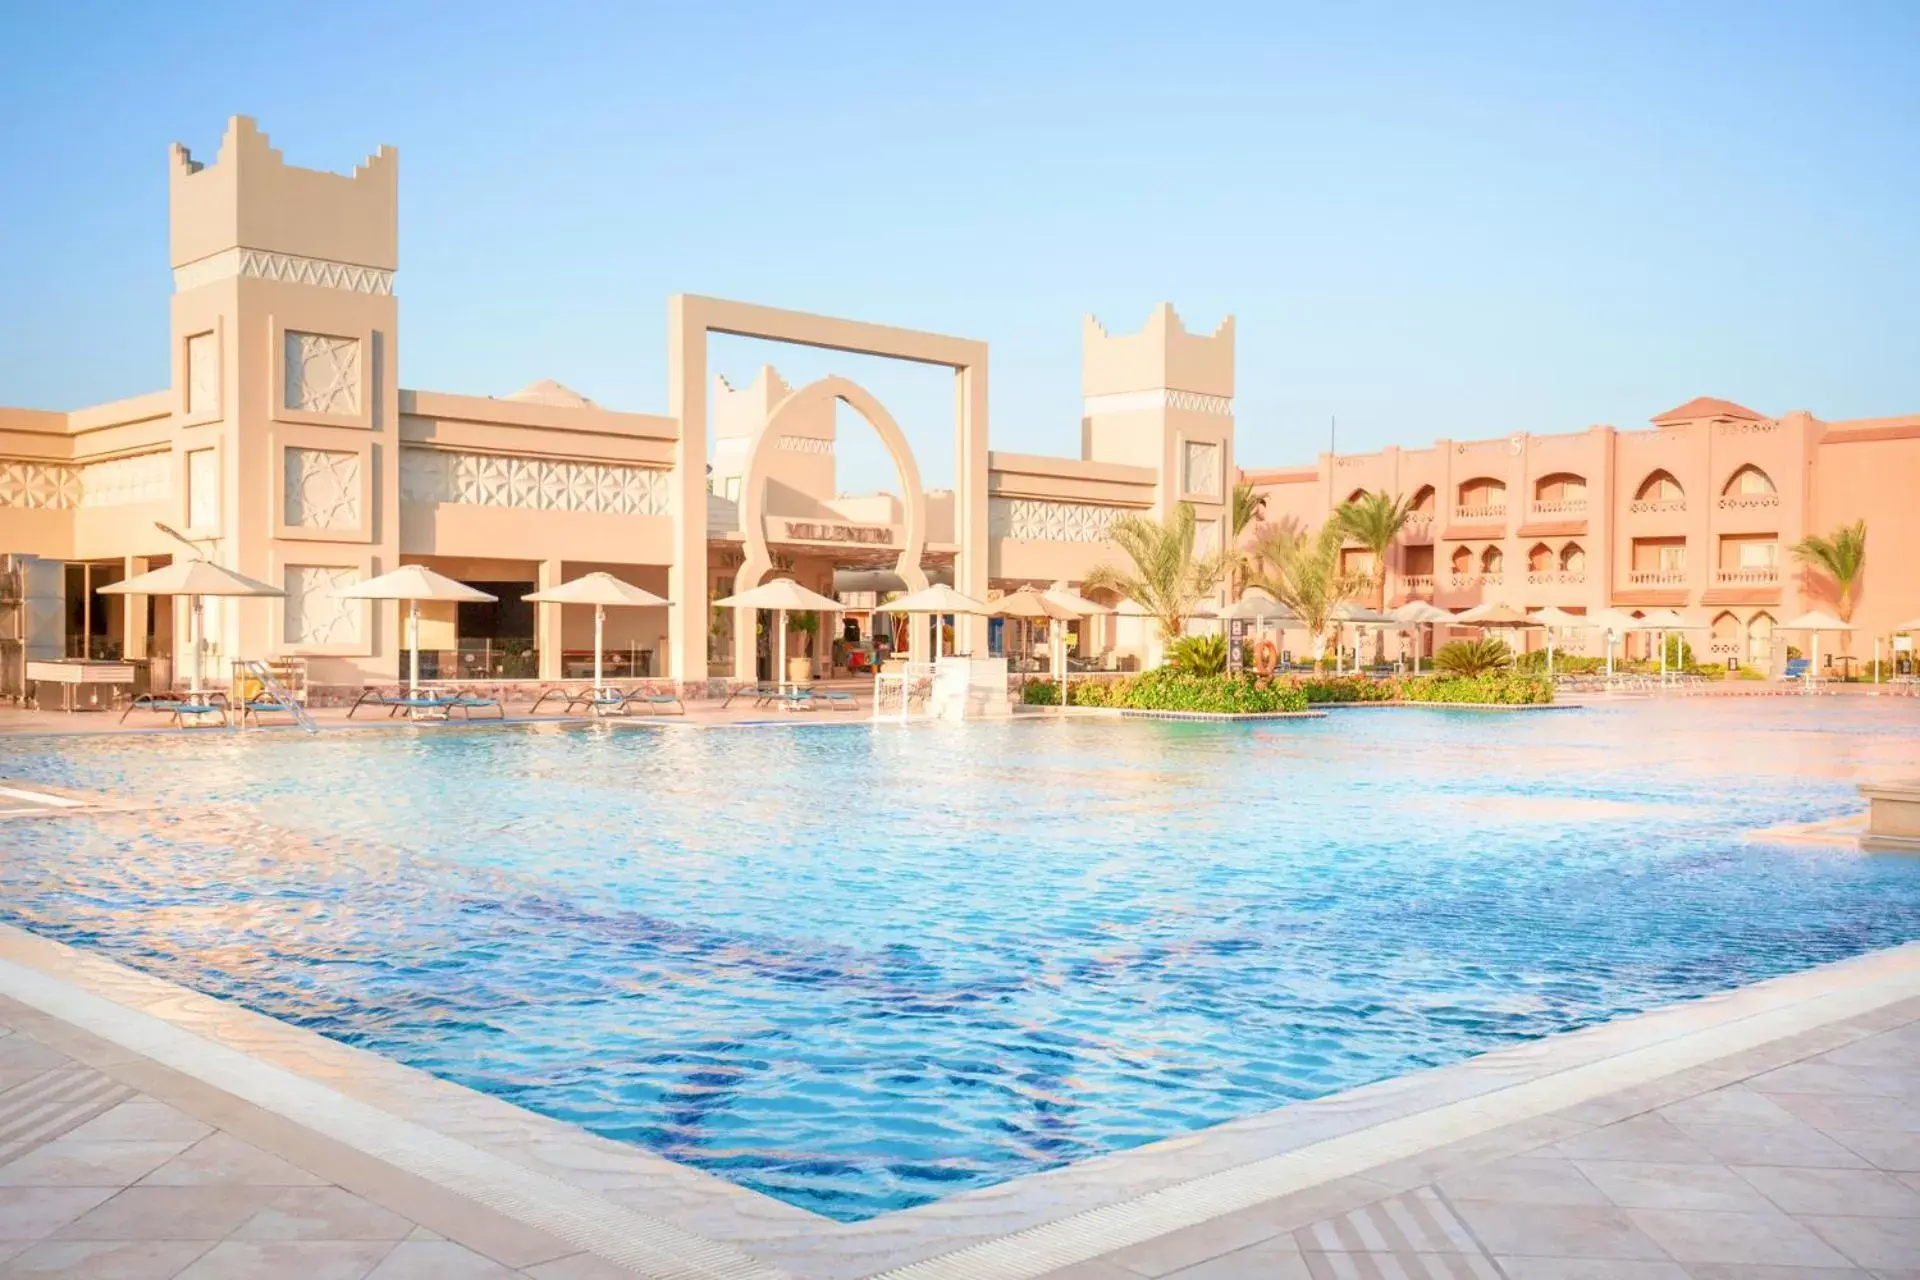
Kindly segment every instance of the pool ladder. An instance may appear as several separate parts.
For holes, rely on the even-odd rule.
[[[268,663],[258,660],[247,660],[242,665],[248,676],[259,682],[263,690],[270,695],[282,706],[288,709],[297,723],[309,733],[318,733],[318,726],[302,703],[295,699],[273,673]],[[244,720],[244,709],[240,714]]]

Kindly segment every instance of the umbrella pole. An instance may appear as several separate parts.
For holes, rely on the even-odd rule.
[[[785,638],[786,630],[786,611],[781,609],[777,611],[777,654],[776,685],[778,690],[785,691],[787,671]]]
[[[602,656],[605,609],[603,605],[595,605],[594,693],[596,701],[601,697],[603,680],[603,663]]]
[[[409,665],[409,699],[417,699],[419,676],[418,631],[419,612],[417,600],[409,600],[408,631]]]
[[[193,652],[193,659],[190,670],[190,693],[197,704],[202,682],[203,608],[201,596],[190,597],[190,641]]]
[[[1554,636],[1553,630],[1549,628],[1547,632],[1547,644],[1546,675],[1549,680],[1553,679]]]

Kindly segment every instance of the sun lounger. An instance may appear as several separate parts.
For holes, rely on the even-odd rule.
[[[854,694],[846,691],[826,690],[815,695],[831,710],[854,711],[858,710],[858,700]]]
[[[687,714],[685,706],[676,694],[657,692],[641,689],[637,689],[625,696],[624,704],[629,706],[640,703],[645,714],[656,715],[672,714],[681,715]]]
[[[293,723],[299,723],[298,713],[294,707],[271,697],[260,697],[242,704],[241,709],[241,721],[243,725],[250,723],[257,724],[263,715],[284,715]]]
[[[123,710],[120,722],[124,723],[133,710],[145,710],[165,715],[177,723],[181,721],[180,710],[184,707],[197,707],[202,709],[188,711],[189,715],[204,716],[225,708],[228,704],[227,695],[219,692],[210,692],[198,696],[197,700],[189,695],[143,693],[135,696]]]
[[[757,682],[738,686],[731,690],[723,704],[723,710],[738,698],[751,698],[756,705],[765,705],[768,699],[779,692],[777,686]]]
[[[562,714],[579,714],[584,711],[597,715],[624,715],[627,709],[628,695],[614,688],[572,690],[562,687],[545,690],[528,711],[535,715],[550,698],[563,700]]]
[[[208,727],[225,727],[230,723],[227,702],[223,699],[217,702],[211,701],[198,702],[186,701],[172,703],[171,719],[174,726],[184,729]],[[218,716],[218,725],[212,724],[207,717]]]

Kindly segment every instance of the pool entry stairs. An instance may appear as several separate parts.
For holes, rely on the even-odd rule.
[[[259,683],[262,689],[277,703],[288,711],[299,725],[309,733],[318,733],[318,726],[305,707],[281,682],[266,662],[258,660],[247,660],[241,664],[247,675]]]

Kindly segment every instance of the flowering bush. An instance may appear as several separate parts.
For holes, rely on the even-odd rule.
[[[1290,681],[1247,674],[1193,676],[1163,666],[1134,676],[1110,681],[1081,680],[1068,683],[1069,705],[1112,707],[1139,710],[1199,712],[1221,714],[1256,714],[1307,710],[1307,695]],[[1029,705],[1058,705],[1061,697],[1058,683],[1034,680],[1023,687],[1022,700]]]

